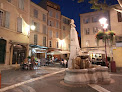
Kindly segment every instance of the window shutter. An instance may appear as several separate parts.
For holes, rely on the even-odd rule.
[[[37,26],[36,31],[39,32],[40,30],[40,24],[38,22],[37,24],[36,28]]]
[[[23,10],[24,10],[24,0],[19,0],[19,8]]]
[[[32,25],[34,25],[34,21],[32,19]]]
[[[21,1],[22,8],[20,9],[24,10],[24,0],[21,0]]]
[[[8,28],[9,28],[10,15],[10,13],[6,11],[5,20],[5,27]]]
[[[17,20],[17,32],[23,33],[22,32],[22,18],[18,17]]]
[[[34,44],[37,45],[38,37],[38,35],[36,33],[34,36]]]
[[[46,37],[43,37],[43,46],[46,46]]]

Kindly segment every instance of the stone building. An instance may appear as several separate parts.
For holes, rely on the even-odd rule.
[[[30,4],[30,23],[31,27],[34,26],[35,28],[33,31],[32,28],[31,28],[29,40],[30,48],[30,53],[29,57],[30,56],[35,53],[38,59],[39,58],[45,58],[46,56],[46,52],[47,52],[46,50],[48,41],[47,40],[48,37],[47,36],[48,33],[47,28],[47,13],[49,12],[38,5],[32,2]]]
[[[92,12],[88,13],[80,14],[80,19],[81,33],[81,47],[83,51],[89,51],[87,52],[91,51],[100,50],[104,50],[105,47],[103,46],[105,46],[103,42],[101,41],[99,42],[99,46],[97,46],[97,43],[95,37],[96,33],[100,30],[103,30],[102,26],[100,25],[99,20],[100,18],[105,17],[107,20],[108,26],[109,24],[108,29],[110,29],[110,25],[109,12],[107,11],[105,12],[99,11],[97,12]]]
[[[68,34],[70,25],[63,23],[63,18],[64,17],[68,19],[69,21],[69,18],[65,17],[66,16],[61,17],[61,15],[60,6],[50,1],[46,2],[46,10],[43,6],[43,8],[36,4],[32,2],[30,1],[32,0],[0,0],[0,64],[4,64],[9,65],[18,63],[19,64],[27,57],[32,55],[34,53],[39,58],[44,57],[42,58],[46,58],[47,54],[47,47],[48,49],[49,50],[69,50],[69,43]],[[66,39],[65,46],[63,49],[60,47],[64,47],[60,44],[62,40],[62,32],[64,32],[64,31],[61,26],[62,26],[65,25],[66,27],[65,36],[67,37],[63,39]],[[32,30],[32,26],[36,28]]]
[[[115,31],[116,35],[116,40],[115,47],[113,47],[113,58],[116,63],[116,65],[118,68],[122,68],[122,13],[120,12],[115,11],[114,9],[110,9],[110,18],[111,30],[114,31]],[[121,9],[122,8],[118,5],[114,5],[117,7]]]
[[[62,50],[69,51],[70,49],[70,29],[71,29],[70,25],[70,21],[71,19],[67,17],[62,15],[61,18],[61,38],[62,42],[66,43],[64,44],[62,44]]]
[[[5,65],[11,64],[15,64],[16,62],[20,64],[27,55],[28,57],[29,45],[29,34],[30,14],[30,0],[0,0],[0,64],[7,64]]]
[[[69,22],[70,24],[70,19],[62,15],[61,14],[60,7],[59,5],[54,3],[49,0],[41,0],[41,1],[38,5],[44,8],[48,11],[48,24],[47,22],[48,28],[48,39],[47,37],[48,41],[48,47],[49,49],[47,50],[52,51],[59,50],[64,51],[66,51],[61,54],[67,54],[66,50],[67,51],[69,51],[69,41],[70,27]]]

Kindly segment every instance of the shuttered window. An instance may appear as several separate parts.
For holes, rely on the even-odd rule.
[[[36,34],[34,34],[34,44],[37,45],[38,37],[38,35]]]
[[[19,0],[19,8],[23,10],[24,10],[24,0]]]
[[[40,24],[36,22],[35,23],[32,19],[32,25],[36,26],[35,27],[35,31],[38,32],[40,31]]]
[[[122,22],[122,13],[121,12],[117,12],[118,18],[118,22]]]
[[[46,37],[43,37],[43,46],[46,46]]]
[[[8,28],[9,28],[10,22],[10,13],[6,11],[5,16],[5,27]]]
[[[56,32],[56,38],[58,38],[58,32]]]
[[[49,37],[52,38],[52,31],[50,29],[49,33]]]
[[[52,47],[52,41],[49,41],[49,47]]]
[[[0,11],[0,26],[3,26],[3,21],[4,15],[3,17],[4,13],[1,9]]]
[[[38,33],[40,30],[40,25],[41,24],[37,23],[36,30]]]
[[[17,20],[17,32],[23,33],[22,32],[22,18],[18,17]]]
[[[43,34],[47,34],[47,30],[46,25],[43,25]]]
[[[38,10],[34,9],[34,17],[37,18],[38,18]]]
[[[60,22],[56,21],[56,28],[59,28],[59,23]]]
[[[43,21],[46,22],[46,16],[47,15],[43,14]]]

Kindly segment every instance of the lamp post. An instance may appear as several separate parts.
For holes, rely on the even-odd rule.
[[[37,28],[33,25],[32,24],[30,28],[32,29],[30,30],[35,30]]]
[[[107,22],[107,19],[106,18],[101,18],[101,19],[99,19],[99,21],[102,27],[103,27],[104,33],[105,33],[108,26],[108,24],[106,23]],[[108,62],[107,62],[107,48],[106,48],[106,37],[105,37],[105,55],[106,55],[106,66],[108,67]],[[105,35],[106,36],[106,35]]]

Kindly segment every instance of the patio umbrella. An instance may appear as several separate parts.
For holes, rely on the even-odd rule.
[[[87,53],[92,54],[105,54],[105,51],[100,50],[96,50],[94,51],[90,51]]]

